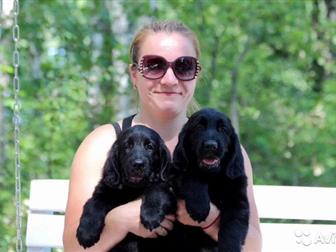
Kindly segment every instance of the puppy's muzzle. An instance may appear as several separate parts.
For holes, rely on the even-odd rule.
[[[214,168],[219,166],[220,162],[219,153],[218,154],[219,149],[219,145],[217,141],[212,139],[210,139],[203,142],[202,149],[202,156],[203,156],[201,160],[201,167],[208,169]]]
[[[213,140],[208,140],[204,142],[204,150],[208,152],[212,152],[217,151],[218,147],[218,145],[217,141]]]
[[[135,159],[132,163],[132,168],[130,174],[130,182],[137,183],[141,181],[144,177],[144,173],[145,163],[143,160],[139,159]]]

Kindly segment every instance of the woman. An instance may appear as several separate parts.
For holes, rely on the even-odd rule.
[[[200,54],[198,40],[191,30],[179,22],[171,21],[153,23],[143,28],[135,37],[130,50],[132,62],[129,69],[132,83],[139,96],[139,111],[132,121],[132,125],[142,124],[156,130],[164,140],[171,153],[173,152],[178,140],[178,134],[187,120],[187,108],[192,99],[196,85],[196,81],[200,68],[197,58]],[[84,204],[91,196],[95,186],[101,177],[102,169],[109,150],[116,138],[116,134],[112,125],[108,124],[99,127],[86,137],[77,151],[73,161],[68,202],[65,217],[65,225],[63,238],[65,251],[84,251],[79,245],[76,239],[76,231]],[[142,237],[153,238],[166,235],[173,227],[175,220],[187,225],[201,226],[208,235],[217,241],[218,225],[216,219],[220,212],[212,203],[209,215],[204,222],[199,223],[192,220],[186,211],[183,200],[179,202],[176,216],[167,216],[158,228],[150,232],[141,225],[139,216],[141,200],[139,199],[111,210],[105,218],[105,225],[99,242],[85,251],[107,251],[112,248],[118,243],[130,232]],[[249,230],[244,247],[244,251],[261,251],[261,239],[258,216],[254,199],[252,187],[253,183],[252,169],[247,153],[243,150],[245,168],[249,183],[248,188],[248,193],[251,213]]]

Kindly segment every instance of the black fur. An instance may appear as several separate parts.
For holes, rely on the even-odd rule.
[[[247,178],[244,171],[244,164],[240,144],[238,138],[228,117],[221,113],[213,109],[202,109],[192,115],[181,131],[178,142],[173,155],[173,163],[178,175],[174,186],[174,190],[179,197],[185,199],[188,213],[194,220],[200,222],[205,220],[209,213],[210,207],[210,201],[216,205],[221,211],[218,238],[218,245],[213,245],[213,251],[228,252],[240,252],[245,240],[248,229],[249,213],[249,206],[247,196]],[[204,232],[203,236],[207,236]]]
[[[176,209],[176,201],[173,195],[169,189],[168,178],[171,159],[169,152],[163,141],[157,133],[153,130],[144,126],[137,125],[122,132],[118,138],[112,146],[103,169],[103,175],[95,189],[92,196],[84,206],[83,211],[77,231],[77,238],[80,244],[85,248],[91,247],[100,239],[100,235],[104,226],[105,216],[111,209],[136,199],[142,196],[142,202],[140,214],[141,221],[145,228],[152,230],[159,226],[163,220],[165,215],[175,213]],[[149,251],[146,246],[151,243],[150,240],[156,240],[160,241],[160,238],[156,239],[144,239],[129,233],[126,238],[111,250],[112,252],[123,251],[128,252]],[[155,243],[152,243],[153,251],[160,251],[154,248]]]

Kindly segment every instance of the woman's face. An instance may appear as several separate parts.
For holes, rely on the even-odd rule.
[[[181,113],[186,113],[187,107],[193,95],[196,84],[196,79],[188,81],[182,81],[177,79],[171,67],[170,66],[165,74],[162,78],[153,80],[147,79],[133,67],[131,70],[131,79],[139,94],[141,109],[155,114],[160,113],[165,116],[175,116]],[[139,51],[139,61],[146,55],[157,55],[162,57],[168,61],[172,62],[179,57],[184,56],[191,56],[196,58],[196,52],[192,43],[188,38],[178,33],[169,33],[161,32],[148,35],[143,42]]]

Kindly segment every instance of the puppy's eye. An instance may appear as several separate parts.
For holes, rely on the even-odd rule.
[[[132,149],[134,144],[133,143],[132,141],[127,141],[129,142],[126,142],[125,146],[126,150],[128,150]]]
[[[217,128],[218,132],[225,132],[226,130],[225,124],[221,121],[220,120],[217,124]]]
[[[218,126],[218,130],[217,128],[218,132],[225,132],[225,127],[222,125]]]
[[[148,150],[153,150],[154,149],[154,145],[151,143],[146,143],[145,145],[145,149]]]

